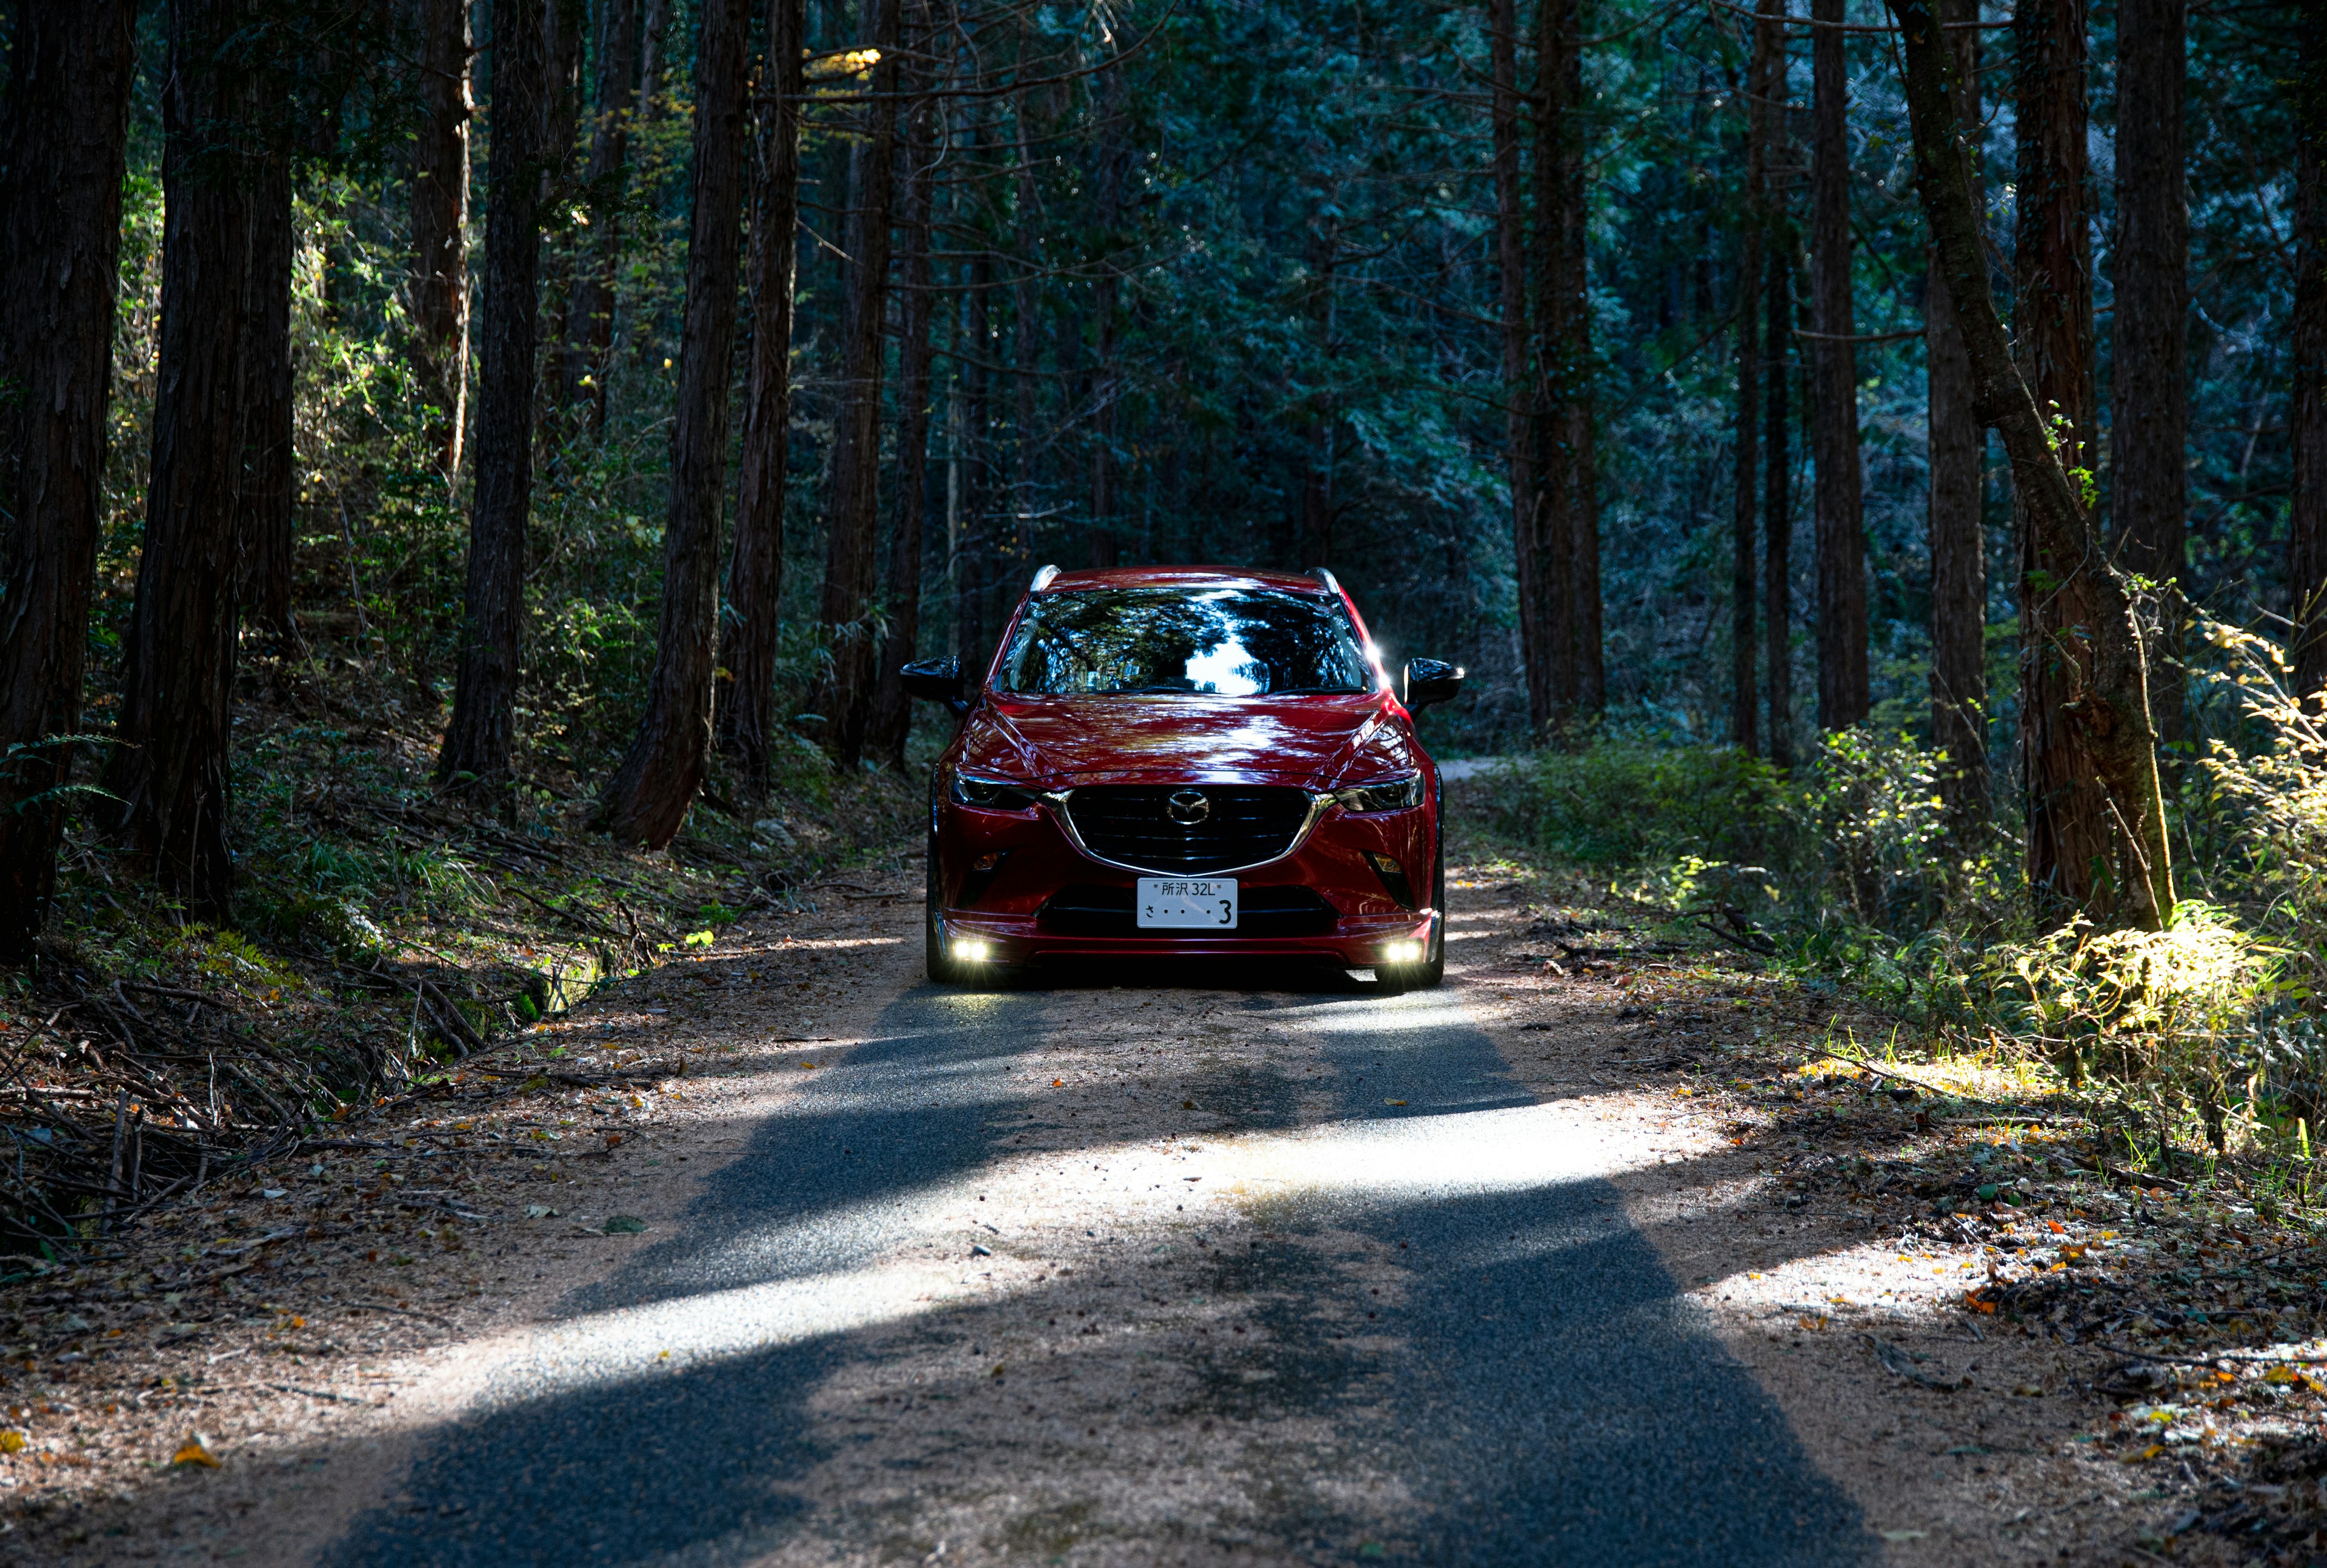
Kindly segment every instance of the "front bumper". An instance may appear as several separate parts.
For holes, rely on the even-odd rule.
[[[1099,860],[1081,849],[1049,800],[1017,811],[966,807],[948,799],[938,803],[935,823],[945,939],[982,944],[986,960],[1011,965],[1068,957],[1280,957],[1363,969],[1426,953],[1437,918],[1432,876],[1433,822],[1428,805],[1394,812],[1352,813],[1337,806],[1323,809],[1288,854],[1234,873],[1245,910],[1238,932],[1134,930],[1128,912],[1139,873]],[[1403,874],[1387,879],[1376,867],[1383,856]],[[1419,907],[1409,907],[1393,890],[1394,883]]]

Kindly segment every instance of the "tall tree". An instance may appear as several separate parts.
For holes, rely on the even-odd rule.
[[[2188,406],[2187,340],[2189,234],[2183,118],[2188,0],[2121,0],[2117,21],[2116,203],[2110,498],[2123,567],[2163,586],[2185,576]],[[2153,714],[2163,738],[2175,741],[2182,732],[2183,685],[2180,655],[2181,594],[2171,586],[2160,588],[2160,644],[2153,652],[2150,678]]]
[[[473,107],[471,96],[469,0],[415,0],[417,123],[412,157],[412,273],[408,290],[412,361],[422,396],[440,413],[432,428],[432,443],[448,480],[461,469],[465,423],[469,322],[466,237],[470,188],[469,131]]]
[[[1759,350],[1767,219],[1766,159],[1769,85],[1777,30],[1764,23],[1754,23],[1744,90],[1744,209],[1740,229],[1734,310],[1737,374],[1733,518],[1732,742],[1749,754],[1758,754],[1755,616],[1757,514],[1763,499],[1760,490],[1762,376]]]
[[[1558,69],[1563,127],[1558,150],[1560,242],[1556,249],[1560,375],[1563,384],[1556,448],[1565,470],[1566,620],[1575,713],[1587,723],[1603,711],[1605,696],[1596,432],[1594,351],[1589,292],[1587,155],[1583,70],[1584,44],[1580,0],[1559,0]]]
[[[919,642],[928,471],[933,295],[930,254],[931,240],[930,211],[935,152],[929,132],[931,110],[922,104],[908,110],[902,150],[903,185],[898,213],[904,247],[900,266],[898,410],[892,523],[883,593],[888,614],[888,634],[883,642],[868,748],[880,760],[902,769],[911,714],[901,667],[914,658]],[[929,38],[928,28],[917,17],[915,42]]]
[[[2292,379],[2289,418],[2294,471],[2290,519],[2291,643],[2294,690],[2302,696],[2317,702],[2327,690],[2327,191],[2322,191],[2322,161],[2327,159],[2327,36],[2316,26],[2302,29],[2295,89],[2297,270],[2293,327]]]
[[[562,377],[565,399],[586,406],[591,434],[603,434],[618,269],[621,263],[631,130],[637,113],[640,30],[637,0],[603,0],[598,11],[591,150],[582,191],[588,215],[588,260],[582,265],[567,318],[568,335]]]
[[[1792,575],[1792,501],[1790,443],[1797,343],[1793,287],[1795,247],[1789,229],[1780,225],[1765,287],[1763,345],[1765,368],[1763,509],[1764,676],[1767,689],[1768,760],[1780,770],[1790,770],[1793,764]]]
[[[1581,72],[1578,0],[1538,0],[1534,221],[1536,232],[1533,327],[1537,341],[1531,408],[1534,492],[1529,517],[1522,525],[1535,565],[1533,611],[1522,609],[1522,622],[1535,621],[1534,644],[1540,673],[1529,670],[1530,709],[1537,728],[1556,735],[1568,731],[1579,700],[1576,561],[1579,466],[1571,410],[1583,395],[1584,366],[1574,358],[1576,347],[1570,285],[1575,273],[1567,251],[1579,229],[1568,208],[1575,193],[1569,171],[1579,163],[1581,135],[1576,86]]]
[[[2040,556],[2066,565],[2051,602],[2071,592],[2092,609],[2073,635],[2055,638],[2047,658],[2066,677],[2048,690],[2069,694],[2066,706],[2028,717],[2046,729],[2050,743],[2073,749],[2097,785],[2095,798],[2031,795],[2030,845],[2045,834],[2055,846],[2071,835],[2095,845],[2095,860],[2076,867],[2058,860],[2059,878],[2035,886],[2070,894],[2092,916],[2154,929],[2170,921],[2174,901],[2168,840],[2147,705],[2145,653],[2125,582],[2102,550],[2083,487],[2070,468],[2073,441],[2059,441],[2016,364],[1991,294],[1970,171],[1967,129],[1959,119],[1951,79],[1958,65],[1930,0],[1891,0],[1901,28],[1918,191],[1972,366],[1979,417],[2002,439],[2030,530],[2041,538]],[[2025,47],[2035,39],[2023,35],[2022,107],[2030,107],[2026,72],[2058,58],[2058,50]],[[2059,820],[2069,806],[2094,809],[2099,821],[2063,824]],[[2032,29],[2037,38],[2067,31],[2055,21]],[[2074,0],[2030,0],[2033,5],[2067,8]]]
[[[830,648],[830,672],[820,697],[829,746],[843,765],[852,768],[861,760],[874,686],[880,423],[883,374],[883,335],[892,217],[898,0],[868,0],[864,42],[881,53],[851,163],[840,349],[841,377],[826,511],[827,549],[820,621]]]
[[[498,0],[491,39],[489,181],[475,486],[453,708],[435,766],[438,779],[490,798],[506,788],[513,761],[524,579],[532,475],[533,407],[541,247],[540,206],[547,84],[543,0]]]
[[[292,165],[285,150],[275,145],[256,158],[251,185],[250,298],[244,315],[247,419],[245,465],[240,508],[245,536],[240,553],[238,593],[245,616],[280,640],[295,637],[293,615],[296,509],[294,347],[291,328],[291,297],[296,247]]]
[[[1533,433],[1529,412],[1525,215],[1522,182],[1516,0],[1491,0],[1488,19],[1491,39],[1491,122],[1492,172],[1496,207],[1496,262],[1498,276],[1506,468],[1513,533],[1519,634],[1531,731],[1542,734],[1552,722],[1550,673],[1543,643],[1542,570],[1537,553],[1538,511],[1532,461]]]
[[[749,143],[748,0],[705,0],[696,69],[691,233],[664,555],[662,607],[647,706],[632,742],[598,802],[593,823],[621,843],[664,848],[682,827],[707,770],[711,734],[721,518],[725,492],[729,392],[741,263],[743,197]]]
[[[2087,142],[2087,15],[2085,0],[2024,0],[2015,14],[2018,220],[2014,260],[2014,340],[2024,374],[2067,471],[2086,490],[2079,505],[2090,507],[2097,416]],[[2074,553],[2075,541],[2042,527],[2024,493],[2019,496],[2023,771],[2028,796],[2027,874],[2040,899],[2057,908],[2084,908],[2107,894],[2098,883],[2114,862],[2107,790],[2085,755],[2086,729],[2078,717],[2087,695],[2083,644],[2104,609],[2105,580]]]
[[[1125,98],[1121,71],[1109,70],[1101,73],[1096,95],[1099,120],[1095,175],[1101,269],[1094,285],[1094,333],[1097,359],[1092,386],[1095,431],[1092,450],[1090,564],[1106,569],[1117,564],[1119,543],[1116,526],[1118,499],[1118,413],[1123,384],[1117,350],[1121,307],[1117,255],[1122,247],[1125,191],[1129,154],[1124,141]]]
[[[1765,385],[1763,458],[1764,626],[1769,761],[1780,769],[1791,768],[1793,740],[1791,625],[1792,601],[1790,430],[1797,346],[1792,288],[1799,235],[1785,204],[1773,197],[1767,205],[1768,265],[1763,311]],[[1790,64],[1785,29],[1784,0],[1759,0],[1757,27],[1770,33],[1763,92],[1766,120],[1765,182],[1771,169],[1790,164],[1793,155],[1789,108]]]
[[[1859,439],[1849,186],[1850,170],[1844,0],[1812,0],[1813,43],[1811,299],[1813,326],[1811,407],[1817,573],[1818,723],[1826,731],[1847,728],[1864,721],[1871,708],[1863,508],[1863,471]]]
[[[123,663],[121,707],[104,786],[118,801],[118,827],[165,889],[202,920],[225,917],[232,869],[226,841],[240,499],[247,430],[246,315],[251,303],[254,155],[252,88],[233,42],[249,17],[239,0],[180,0],[168,10],[168,71],[164,98],[165,210],[158,376],[145,532]]]
[[[136,0],[95,0],[68,7],[21,0],[14,8],[7,90],[0,104],[0,375],[16,394],[0,405],[0,600],[10,611],[0,621],[0,962],[28,958],[51,902],[69,781],[82,720],[82,682],[99,525],[129,98],[136,61]]]
[[[1987,818],[1989,805],[1985,663],[1986,588],[1983,509],[1985,431],[1974,404],[1973,374],[1936,246],[1928,247],[1925,296],[1930,490],[1926,521],[1932,576],[1932,731],[1934,745],[1947,756],[1937,782],[1959,842]],[[1980,126],[1979,33],[1975,26],[1953,26],[1958,124]],[[1939,0],[1941,14],[1952,24],[1977,23],[1977,0]],[[1974,141],[1970,178],[1981,181],[1982,164]]]
[[[747,791],[755,796],[765,790],[769,771],[772,686],[779,642],[790,403],[790,379],[800,165],[800,118],[805,92],[802,61],[806,24],[804,0],[769,0],[758,129],[750,261],[753,325],[734,539],[727,573],[728,629],[721,658],[727,682],[716,703],[721,744],[739,765]]]

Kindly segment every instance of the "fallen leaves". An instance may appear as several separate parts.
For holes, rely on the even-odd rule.
[[[215,1470],[222,1468],[222,1463],[210,1448],[209,1439],[201,1432],[193,1432],[173,1454],[170,1462],[173,1468],[192,1465]]]

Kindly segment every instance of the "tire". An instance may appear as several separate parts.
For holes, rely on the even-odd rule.
[[[1378,986],[1386,994],[1396,994],[1413,990],[1435,989],[1443,983],[1445,956],[1444,863],[1443,835],[1435,852],[1431,888],[1434,907],[1437,909],[1425,958],[1415,964],[1376,966]]]
[[[925,970],[930,984],[955,986],[964,985],[963,966],[956,963],[948,954],[942,913],[943,900],[938,841],[932,833],[928,843],[925,905]]]

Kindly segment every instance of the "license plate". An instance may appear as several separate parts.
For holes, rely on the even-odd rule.
[[[1234,929],[1238,922],[1238,884],[1234,880],[1140,878],[1136,887],[1138,929]]]

